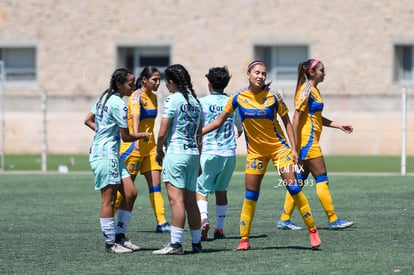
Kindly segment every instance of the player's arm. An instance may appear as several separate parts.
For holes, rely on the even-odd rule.
[[[353,129],[352,125],[348,124],[345,124],[338,122],[331,121],[331,120],[325,117],[322,117],[323,125],[323,126],[340,129],[341,130],[348,134],[352,133]]]
[[[156,160],[161,166],[164,157],[164,153],[163,148],[166,141],[171,123],[172,120],[168,118],[164,118],[164,116],[161,121],[160,127],[158,135],[157,144],[157,149]]]
[[[202,129],[202,135],[204,135],[213,131],[221,127],[230,115],[230,114],[224,111],[219,115],[221,116],[218,117],[213,121],[204,127]]]
[[[130,133],[128,128],[120,128],[120,132],[122,140],[126,142],[131,142],[135,141],[139,139],[144,139],[142,140],[148,141],[149,137],[150,137],[150,133],[146,132],[141,132],[136,134],[132,133]]]
[[[86,117],[84,121],[84,124],[94,131],[95,131],[95,114],[94,114],[91,112],[89,112]]]
[[[301,110],[298,110],[296,109],[293,116],[293,120],[292,125],[293,123],[293,128],[295,139],[297,138],[299,133],[298,134],[298,130],[300,118],[303,113]]]
[[[138,134],[139,132],[139,126],[140,122],[139,115],[137,114],[133,114],[132,119],[133,132],[134,134]],[[139,141],[136,141],[135,144],[135,149],[138,150],[139,150]]]
[[[291,147],[292,156],[294,159],[297,164],[298,158],[298,154],[296,148],[296,141],[295,132],[293,126],[287,113],[285,115],[281,117],[282,120],[284,124],[287,134]]]

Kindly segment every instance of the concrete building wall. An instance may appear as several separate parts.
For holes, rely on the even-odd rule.
[[[207,94],[206,74],[209,67],[227,65],[232,73],[232,79],[227,90],[229,94],[247,84],[245,68],[254,58],[253,45],[305,44],[309,46],[309,56],[318,58],[324,62],[327,73],[325,80],[319,87],[326,101],[324,114],[331,119],[352,123],[356,132],[349,136],[331,129],[324,130],[323,143],[327,154],[400,154],[400,90],[407,85],[409,95],[408,116],[408,153],[414,156],[414,131],[413,84],[404,85],[393,82],[394,48],[396,43],[414,44],[414,3],[410,0],[351,1],[247,0],[211,1],[173,0],[125,0],[117,1],[101,0],[25,0],[19,1],[5,0],[0,3],[0,48],[9,45],[31,45],[36,47],[37,77],[36,82],[27,84],[17,83],[3,85],[6,153],[40,152],[42,136],[41,92],[46,90],[49,96],[47,119],[48,150],[52,153],[66,153],[87,152],[93,133],[83,125],[83,119],[95,100],[108,85],[110,76],[117,65],[117,49],[121,46],[169,46],[171,50],[171,63],[181,63],[189,70],[197,94],[201,96]],[[282,89],[291,110],[295,83],[275,83],[271,85]],[[168,92],[162,86],[159,92],[160,103]]]

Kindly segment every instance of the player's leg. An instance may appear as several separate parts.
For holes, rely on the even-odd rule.
[[[161,189],[161,171],[162,167],[157,163],[155,159],[155,155],[153,155],[144,158],[141,165],[141,172],[144,176],[146,180],[148,186],[149,194],[149,199],[155,215],[157,224],[155,231],[159,233],[165,232],[170,230],[170,224],[166,221],[165,214],[164,200],[162,196]]]
[[[237,249],[235,249],[239,251],[244,250],[249,250],[250,248],[249,240],[248,240],[255,212],[256,204],[258,200],[260,191],[260,185],[264,175],[262,174],[245,174],[245,197],[242,208],[240,220],[240,232],[241,240],[239,245]]]
[[[305,161],[305,164],[311,172],[315,179],[316,188],[316,192],[320,202],[327,215],[328,219],[328,227],[331,229],[341,229],[349,227],[353,225],[353,222],[340,219],[337,216],[334,208],[333,201],[329,188],[329,181],[325,163],[324,158],[325,157],[321,156],[316,158],[310,159]]]
[[[214,233],[214,239],[220,239],[224,238],[224,224],[227,213],[228,206],[227,193],[228,188],[235,166],[236,160],[236,156],[230,156],[228,157],[219,157],[222,161],[223,164],[215,185],[216,207],[216,223]]]
[[[319,237],[318,232],[315,226],[313,217],[311,211],[310,206],[306,197],[296,179],[295,174],[291,169],[292,166],[286,166],[279,171],[286,187],[293,199],[302,217],[304,222],[308,228],[310,237],[311,243],[312,248],[318,248],[321,243]]]
[[[293,199],[289,192],[287,190],[286,192],[284,204],[284,205],[281,216],[277,224],[277,228],[282,229],[295,230],[299,230],[303,228],[298,226],[291,220],[291,217],[295,208],[295,204]],[[305,167],[302,163],[300,163],[296,166],[299,168],[295,169],[297,179],[300,186],[303,187],[303,183],[306,181],[309,174],[309,170],[308,172]]]
[[[133,207],[137,196],[137,191],[135,186],[131,178],[128,173],[124,164],[121,159],[120,167],[122,178],[122,184],[119,190],[121,193],[123,198],[120,206],[117,212],[116,217],[116,238],[115,242],[121,245],[134,251],[139,250],[139,246],[133,244],[131,240],[126,237],[126,233],[128,229],[131,219]]]
[[[208,232],[210,228],[210,223],[208,217],[208,195],[214,190],[214,186],[218,168],[219,166],[216,162],[216,156],[212,154],[202,154],[200,157],[200,164],[202,173],[198,176],[197,180],[196,193],[196,197],[198,208],[200,212],[201,226],[201,240],[203,241],[207,240]]]

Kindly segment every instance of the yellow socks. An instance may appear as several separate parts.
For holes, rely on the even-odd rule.
[[[149,194],[149,198],[156,217],[157,223],[161,225],[165,223],[166,222],[165,215],[164,202],[161,191],[161,186],[159,185],[151,188],[150,189]]]
[[[308,201],[301,188],[297,182],[296,181],[293,185],[287,186],[288,191],[292,197],[307,227],[310,229],[315,227],[313,218]]]
[[[328,179],[327,174],[322,174],[324,175],[317,176],[315,177],[316,183],[316,192],[320,202],[328,217],[328,219],[330,223],[334,221],[338,218],[335,212],[333,203],[332,202],[332,198],[329,190]]]
[[[295,207],[295,204],[293,199],[287,190],[286,194],[283,211],[281,215],[280,220],[285,221],[290,220],[290,219]]]
[[[251,190],[246,190],[245,195],[245,197],[242,209],[240,220],[240,236],[243,238],[248,238],[250,234],[251,227],[253,220],[255,212],[256,204],[259,196],[259,192],[249,191]]]

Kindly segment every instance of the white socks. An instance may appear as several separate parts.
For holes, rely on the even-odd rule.
[[[171,244],[179,243],[181,244],[183,240],[184,230],[184,228],[180,228],[173,226],[171,226],[170,233],[171,240]]]
[[[206,219],[208,219],[208,202],[204,200],[198,200],[197,203],[200,213],[201,219],[202,221]]]
[[[216,205],[216,223],[215,228],[218,229],[223,229],[224,227],[224,221],[226,216],[228,205]]]
[[[119,209],[118,208],[116,219],[116,228],[115,233],[118,234],[123,233],[124,235],[127,230],[131,219],[132,214],[131,211],[127,211]]]
[[[109,218],[100,218],[101,230],[103,234],[104,239],[107,244],[113,244],[115,241],[115,222],[113,217]]]

